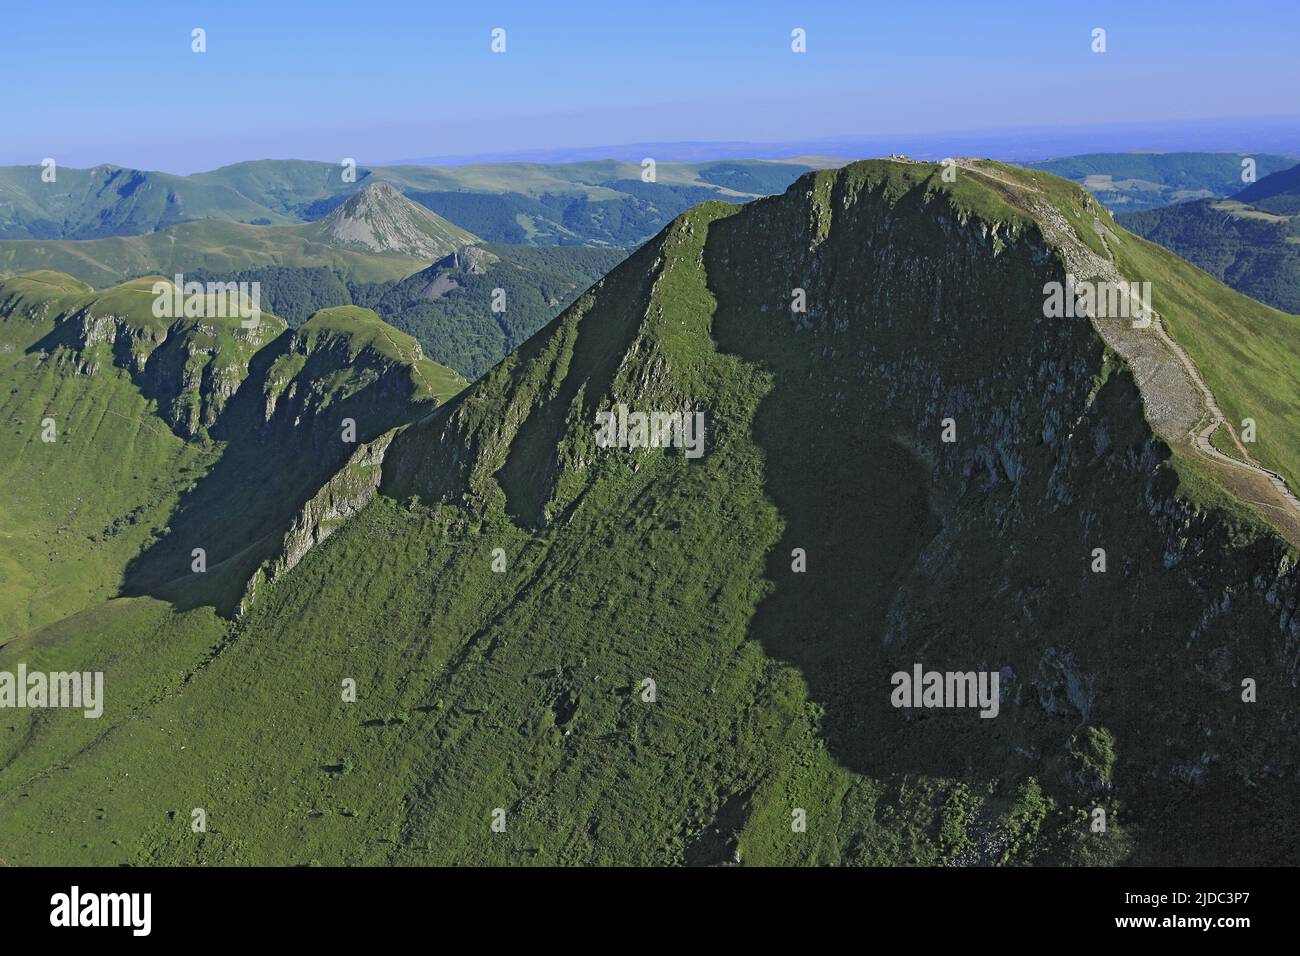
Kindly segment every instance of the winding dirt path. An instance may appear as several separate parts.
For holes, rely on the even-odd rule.
[[[1204,380],[1194,362],[1181,346],[1169,335],[1160,316],[1153,312],[1152,328],[1165,346],[1182,364],[1190,380],[1201,393],[1208,422],[1193,428],[1189,434],[1193,446],[1203,457],[1240,469],[1246,469],[1266,477],[1293,514],[1300,518],[1300,500],[1289,488],[1281,475],[1265,468],[1251,457],[1232,426],[1218,405],[1212,391]],[[1221,427],[1225,427],[1243,459],[1236,459],[1221,452],[1211,443],[1211,437]],[[1253,501],[1258,505],[1273,508],[1279,507],[1267,502]]]
[[[1246,498],[1253,504],[1300,520],[1300,500],[1281,475],[1264,467],[1253,459],[1218,404],[1213,393],[1190,356],[1169,333],[1160,315],[1151,309],[1151,328],[1169,353],[1177,359],[1188,379],[1201,395],[1204,410],[1201,420],[1188,431],[1190,446],[1202,457],[1220,464],[1266,478],[1276,492],[1277,500],[1273,502]],[[961,168],[1023,191],[1037,191],[1032,187],[1006,179],[969,161],[957,160]],[[1211,441],[1213,434],[1221,427],[1226,430],[1241,456],[1238,460],[1218,450]],[[1113,267],[1115,256],[1103,232],[1100,237]],[[1130,300],[1140,308],[1131,314],[1141,315],[1141,303],[1130,290]]]

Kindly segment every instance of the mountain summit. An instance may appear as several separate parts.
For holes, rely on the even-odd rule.
[[[309,228],[321,242],[377,253],[394,253],[432,260],[440,258],[460,247],[477,242],[477,237],[408,199],[386,182],[376,182],[360,190],[320,222]]]

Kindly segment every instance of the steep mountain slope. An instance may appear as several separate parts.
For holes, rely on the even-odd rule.
[[[91,290],[65,275],[40,274],[0,283],[0,481],[6,490],[0,499],[0,627],[6,638],[112,596],[126,563],[163,527],[188,481],[211,465],[211,456],[200,445],[187,443],[150,411],[150,402],[126,375],[107,368],[95,376],[80,376],[73,361],[57,361],[50,339],[56,329],[55,315],[92,296]],[[52,443],[41,441],[50,422]]]
[[[0,480],[3,484],[0,625],[6,634],[26,631],[125,590],[151,590],[190,570],[192,548],[203,547],[214,580],[223,561],[246,550],[254,567],[296,510],[350,453],[337,421],[351,416],[361,442],[454,395],[465,384],[456,374],[421,357],[418,344],[364,309],[324,310],[294,333],[278,317],[264,312],[256,328],[245,329],[231,302],[219,315],[212,298],[199,318],[157,318],[151,278],[96,293],[66,275],[40,273],[0,282]],[[225,594],[223,607],[239,597],[248,567],[208,595]],[[193,534],[197,541],[177,547],[179,537]]]
[[[1230,196],[1243,187],[1243,159],[1254,159],[1256,177],[1265,177],[1295,165],[1295,157],[1267,154],[1178,152],[1174,153],[1104,153],[1065,157],[1024,165],[1028,168],[1045,171],[1078,182],[1093,192],[1102,203],[1116,213],[1142,210],[1198,199]]]
[[[18,714],[0,746],[0,805],[10,862],[195,863],[1044,863],[1293,862],[1300,857],[1294,700],[1300,633],[1296,552],[1231,485],[1238,469],[1199,457],[1192,435],[1207,413],[1193,379],[1157,331],[1167,328],[1215,388],[1241,381],[1243,359],[1213,334],[1226,315],[1294,367],[1293,325],[1117,228],[1086,192],[1045,174],[965,161],[952,184],[932,165],[877,160],[803,177],[783,195],[741,206],[710,202],[679,218],[458,398],[408,426],[374,436],[309,502],[248,590],[238,623],[225,627],[200,605],[177,611],[155,601],[118,602],[5,644],[0,661],[106,669],[105,717]],[[1067,276],[1151,281],[1159,324],[1045,317],[1044,288]],[[997,712],[892,707],[893,674],[916,667],[998,675]],[[596,414],[617,409],[703,414],[702,449],[600,447]],[[1261,435],[1283,425],[1298,393],[1283,376],[1259,402]],[[1292,468],[1296,451],[1277,436],[1269,452]],[[1242,701],[1242,679],[1256,682],[1258,701]],[[191,829],[193,808],[206,811],[207,830]]]
[[[1170,249],[1233,288],[1274,307],[1293,314],[1300,314],[1300,165],[1266,177],[1228,199],[1197,201],[1123,216],[1120,221],[1128,229]]]

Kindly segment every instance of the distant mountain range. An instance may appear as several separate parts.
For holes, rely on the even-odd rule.
[[[762,159],[795,162],[807,157],[841,157],[836,166],[854,159],[893,154],[906,154],[933,161],[956,156],[983,156],[1024,165],[1047,158],[1098,152],[1231,152],[1245,148],[1300,157],[1300,116],[1262,116],[1143,122],[1132,121],[1044,126],[834,135],[787,141],[656,141],[572,147],[511,149],[471,154],[424,154],[417,158],[389,160],[377,165],[429,165],[450,166],[490,163],[572,163],[611,158],[638,164],[647,155],[666,162],[703,163],[726,159]]]
[[[476,166],[357,168],[354,182],[344,167],[300,161],[259,161],[186,177],[109,167],[58,171],[55,183],[45,183],[37,166],[0,169],[0,258],[0,275],[57,269],[101,289],[142,275],[182,273],[195,280],[259,282],[267,305],[298,325],[318,308],[355,304],[376,308],[390,323],[415,335],[430,355],[474,378],[531,335],[627,254],[682,211],[709,198],[738,202],[781,191],[812,164],[747,161],[654,165],[605,161],[557,166],[530,164]],[[482,255],[462,252],[475,244],[488,244]]]
[[[560,165],[522,164],[440,167],[406,166],[344,168],[340,165],[294,160],[251,161],[187,176],[101,166],[86,170],[58,169],[55,183],[44,183],[40,166],[0,167],[0,239],[88,239],[146,234],[194,220],[223,220],[252,225],[280,225],[319,220],[367,184],[381,181],[488,241],[532,244],[575,243],[626,246],[639,244],[690,205],[712,198],[743,200],[780,191],[817,163],[740,160],[698,164],[660,163],[650,171],[635,163],[608,160]]]
[[[477,241],[477,237],[401,196],[388,183],[376,183],[349,196],[322,221],[294,225],[254,226],[216,218],[186,222],[143,234],[79,240],[0,240],[0,271],[14,274],[41,269],[61,270],[99,287],[143,274],[161,273],[167,275],[188,270],[234,271],[262,265],[329,266],[361,281],[382,281],[404,277],[460,246]]]
[[[1114,212],[1136,211],[1194,199],[1228,196],[1240,190],[1246,182],[1242,161],[1249,158],[1254,161],[1253,176],[1264,177],[1296,165],[1297,157],[1272,154],[1178,152],[1174,153],[1095,153],[1024,164],[1029,168],[1041,169],[1082,184]]]
[[[43,182],[40,167],[0,168],[0,253],[0,275],[55,268],[100,287],[150,273],[188,272],[216,280],[233,273],[258,282],[291,322],[304,322],[313,307],[366,304],[418,338],[428,352],[472,378],[490,367],[632,248],[690,206],[711,199],[738,202],[779,192],[802,172],[835,164],[837,159],[803,157],[793,161],[719,160],[702,163],[657,162],[649,172],[639,163],[608,159],[560,164],[523,163],[346,168],[308,161],[254,161],[187,176],[103,167],[86,170],[60,169],[55,183]],[[1293,158],[1275,153],[1089,153],[1028,164],[1082,184],[1116,213],[1157,209],[1192,199],[1207,200],[1126,221],[1135,231],[1168,246],[1240,290],[1287,311],[1300,311],[1295,212],[1284,197],[1293,195]],[[446,298],[417,297],[389,287],[441,261],[454,263],[457,249],[476,243],[576,250],[548,253],[518,273],[519,253],[497,248],[487,259],[494,277],[465,273]],[[508,286],[512,310],[483,325],[491,290]],[[1260,182],[1242,191],[1243,159],[1251,159]],[[585,247],[605,248],[604,258],[577,251]]]
[[[1286,312],[1300,315],[1300,166],[1295,166],[1265,177],[1225,199],[1204,199],[1120,216],[1120,222],[1130,230],[1173,251],[1239,291]]]

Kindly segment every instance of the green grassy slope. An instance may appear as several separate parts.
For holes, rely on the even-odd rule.
[[[178,320],[170,346],[164,342],[170,323],[152,316],[151,281],[143,280],[98,293],[61,274],[41,273],[0,283],[0,358],[4,360],[0,468],[7,491],[2,500],[6,546],[0,553],[6,571],[0,611],[4,631],[21,632],[113,595],[121,585],[125,564],[158,538],[185,491],[215,460],[214,450],[183,438],[216,415],[203,387],[168,389],[166,378],[214,382],[239,374],[254,349],[277,335],[284,325],[268,313],[263,328],[250,335],[238,328],[238,320],[217,320],[205,329],[191,320]],[[150,375],[144,370],[148,354],[156,360]],[[52,420],[52,442],[45,441],[47,420]],[[108,331],[116,318],[122,330]]]
[[[0,580],[0,633],[20,633],[112,596],[120,585],[122,569],[164,526],[186,485],[211,464],[211,453],[185,442],[150,412],[148,402],[131,383],[128,373],[115,370],[92,381],[69,376],[27,351],[52,330],[53,322],[18,322],[8,316],[0,321],[0,378],[7,386],[0,394],[0,480],[6,491],[0,498]],[[55,421],[55,443],[42,442],[42,421],[48,417]]]
[[[378,492],[284,574],[262,588],[237,624],[147,601],[117,602],[0,646],[0,666],[104,666],[110,703],[101,722],[63,713],[14,713],[0,742],[0,810],[8,862],[357,864],[404,863],[942,864],[1289,861],[1300,858],[1288,689],[1295,676],[1285,616],[1300,587],[1278,539],[1191,495],[1143,417],[1138,387],[1087,323],[1043,319],[1042,283],[1064,276],[1015,177],[1074,229],[1087,229],[1081,190],[1053,178],[990,164],[944,184],[936,166],[875,161],[803,178],[786,194],[742,207],[711,202],[681,217],[459,397],[377,441],[358,471],[380,470]],[[890,674],[918,662],[935,669],[994,669],[1004,678],[1000,717],[890,707]],[[596,447],[595,413],[621,402],[646,410],[698,409],[706,415],[706,455]],[[1161,289],[1184,267],[1120,233],[1122,263],[1150,281],[1182,338],[1202,297],[1232,306],[1238,296],[1206,287],[1191,292],[1188,311]],[[326,346],[342,321],[367,327],[366,317],[331,310],[297,332]],[[1210,337],[1201,346],[1208,367],[1236,361]],[[1239,676],[1258,679],[1259,703],[1241,704]],[[1109,550],[1110,574],[1089,573],[1092,547]],[[955,416],[958,441],[939,441],[942,417]],[[791,289],[805,289],[809,311],[791,314]],[[208,813],[206,833],[189,828],[194,807]],[[1109,814],[1105,834],[1088,827],[1097,807]],[[1090,230],[1077,238],[1100,253],[1104,242]]]
[[[1292,489],[1300,488],[1300,388],[1300,317],[1271,308],[1235,291],[1156,244],[1127,234],[1116,251],[1126,273],[1160,275],[1164,279],[1153,287],[1154,306],[1166,317],[1171,333],[1196,362],[1224,412],[1239,432],[1242,421],[1249,417],[1257,423],[1257,440],[1249,449],[1252,458],[1283,475]]]

